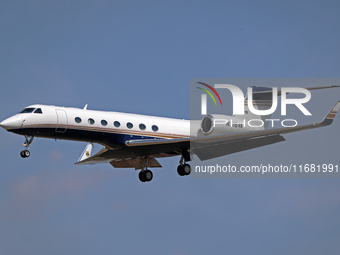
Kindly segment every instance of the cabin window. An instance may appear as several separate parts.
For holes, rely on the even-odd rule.
[[[26,108],[24,109],[19,113],[31,113],[37,108]]]
[[[101,123],[104,127],[105,126],[109,123],[105,120],[102,120]]]
[[[114,124],[114,126],[118,128],[119,126],[120,128],[120,122],[119,121],[115,121]]]
[[[158,126],[154,125],[152,126],[152,130],[156,132],[157,131],[159,130]]]
[[[42,109],[41,108],[37,108],[34,112],[34,113],[41,114],[42,114]]]
[[[93,125],[95,122],[92,118],[89,118],[88,121],[89,124]]]
[[[125,125],[130,129],[133,127],[133,124],[129,122]]]
[[[76,117],[75,120],[76,123],[81,123],[81,121],[82,121],[80,117]]]
[[[143,124],[140,124],[139,127],[141,130],[145,130],[146,128],[147,127]]]

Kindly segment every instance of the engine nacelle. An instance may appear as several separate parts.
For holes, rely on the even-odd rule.
[[[226,115],[215,114],[211,115],[208,115],[202,118],[200,130],[205,135],[209,135],[213,133],[216,135],[217,134],[223,134],[230,130],[230,125],[228,125],[233,117]]]

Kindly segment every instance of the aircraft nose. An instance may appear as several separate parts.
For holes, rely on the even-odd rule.
[[[7,119],[6,119],[0,123],[0,127],[5,128],[3,129],[9,130],[14,129],[21,128],[22,120],[21,118],[14,116],[12,117],[11,117]]]

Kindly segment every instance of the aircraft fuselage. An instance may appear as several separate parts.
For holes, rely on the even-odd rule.
[[[184,120],[143,115],[115,112],[98,111],[75,108],[53,106],[41,105],[32,105],[27,107],[21,112],[7,119],[0,123],[2,127],[9,131],[20,135],[40,137],[56,139],[62,139],[89,142],[93,142],[108,145],[113,148],[124,145],[126,141],[138,139],[162,139],[166,138],[170,139],[181,138],[190,136],[190,125],[188,120]]]

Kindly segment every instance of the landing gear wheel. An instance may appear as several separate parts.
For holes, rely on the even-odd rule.
[[[22,158],[26,158],[30,156],[30,151],[28,150],[23,150],[23,152],[22,150],[20,154]]]
[[[145,181],[143,171],[140,171],[139,174],[139,180],[142,182],[146,182],[146,179]]]
[[[25,150],[24,153],[25,157],[29,157],[30,155],[30,151],[29,150]]]
[[[149,170],[145,170],[147,171],[144,171],[144,178],[147,182],[151,181],[153,177],[153,173]]]
[[[153,173],[149,170],[144,170],[146,171],[140,171],[139,176],[140,181],[143,182],[147,182],[151,181],[153,177]]]
[[[190,174],[191,172],[191,166],[188,164],[182,164],[184,165],[180,165],[177,167],[177,171],[180,176],[185,176]]]
[[[183,169],[183,165],[179,165],[177,168],[177,171],[180,176],[184,176],[185,175]]]
[[[26,149],[21,151],[20,154],[20,155],[22,158],[26,158],[30,156],[30,154],[29,147],[32,142],[33,142],[34,136],[25,136],[25,141],[23,145]]]
[[[185,175],[189,175],[191,172],[191,166],[188,164],[184,164],[182,169],[183,169],[184,176]]]

